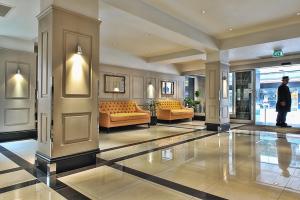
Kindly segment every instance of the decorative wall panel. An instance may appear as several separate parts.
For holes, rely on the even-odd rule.
[[[45,143],[47,142],[48,134],[48,117],[46,113],[41,113],[40,120],[41,118],[40,129],[42,129],[38,132],[40,133],[39,138],[40,142]]]
[[[81,142],[90,140],[91,130],[91,113],[66,113],[68,114],[63,114],[62,118],[63,134],[62,133],[63,139],[63,144],[69,144]]]
[[[13,108],[11,109],[5,109],[4,118],[4,125],[7,126],[21,125],[28,124],[29,122],[29,117],[30,109],[28,108]]]
[[[30,97],[30,68],[29,64],[17,62],[6,62],[5,71],[5,95],[6,99],[29,99]]]
[[[132,81],[132,98],[135,99],[143,99],[144,97],[144,77],[138,76],[133,76]]]
[[[69,31],[64,31],[64,58],[65,58],[63,74],[64,90],[64,97],[90,97],[91,85],[91,67],[92,45],[92,37],[87,35],[82,34]],[[78,44],[82,50],[82,54],[78,54],[77,52]]]
[[[217,89],[216,86],[215,82],[217,78],[216,74],[216,70],[210,70],[209,73],[208,77],[207,77],[209,81],[209,91],[215,91]],[[216,93],[214,92],[209,92],[209,98],[214,99],[216,98]]]
[[[48,32],[43,32],[42,35],[42,42],[41,47],[42,45],[41,52],[41,71],[40,71],[42,79],[41,86],[41,96],[43,99],[43,97],[48,95],[48,90],[49,84],[48,86],[49,81],[48,76],[48,40]]]
[[[209,116],[209,120],[216,120],[217,118],[217,114],[216,116],[217,112],[217,107],[214,105],[210,105],[208,111],[209,113],[208,118]]]

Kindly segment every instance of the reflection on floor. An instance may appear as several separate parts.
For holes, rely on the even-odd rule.
[[[55,184],[48,184],[46,176],[35,172],[33,163],[36,144],[34,140],[27,140],[0,144],[0,199],[115,199],[165,199],[255,199],[278,199],[283,200],[300,199],[300,135],[258,131],[240,130],[238,124],[234,130],[219,133],[198,129],[202,125],[198,122],[184,122],[176,124],[162,124],[153,127],[100,134],[101,140],[99,146],[102,151],[98,156],[98,165],[67,173],[63,173],[53,177]]]

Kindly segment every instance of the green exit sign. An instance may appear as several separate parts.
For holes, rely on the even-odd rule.
[[[281,49],[279,50],[274,50],[273,53],[273,57],[283,57],[284,55],[283,51]]]

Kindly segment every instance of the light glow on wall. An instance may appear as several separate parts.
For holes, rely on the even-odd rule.
[[[147,90],[148,98],[151,99],[155,98],[155,89],[152,83],[149,83]]]
[[[72,59],[72,63],[71,76],[74,81],[79,81],[83,79],[84,71],[83,67],[84,61],[81,55],[79,54],[74,54],[71,59]]]

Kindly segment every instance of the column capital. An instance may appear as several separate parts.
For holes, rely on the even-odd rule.
[[[91,18],[98,19],[99,17],[99,1],[97,0],[88,0],[88,4],[86,1],[87,0],[40,0],[40,11],[42,12],[48,8],[48,7],[53,6],[59,7],[64,9],[67,10],[71,11],[87,16]]]
[[[225,50],[221,50],[223,51],[215,51],[207,53],[207,58],[206,63],[210,63],[219,62],[223,64],[229,65],[229,51]]]

